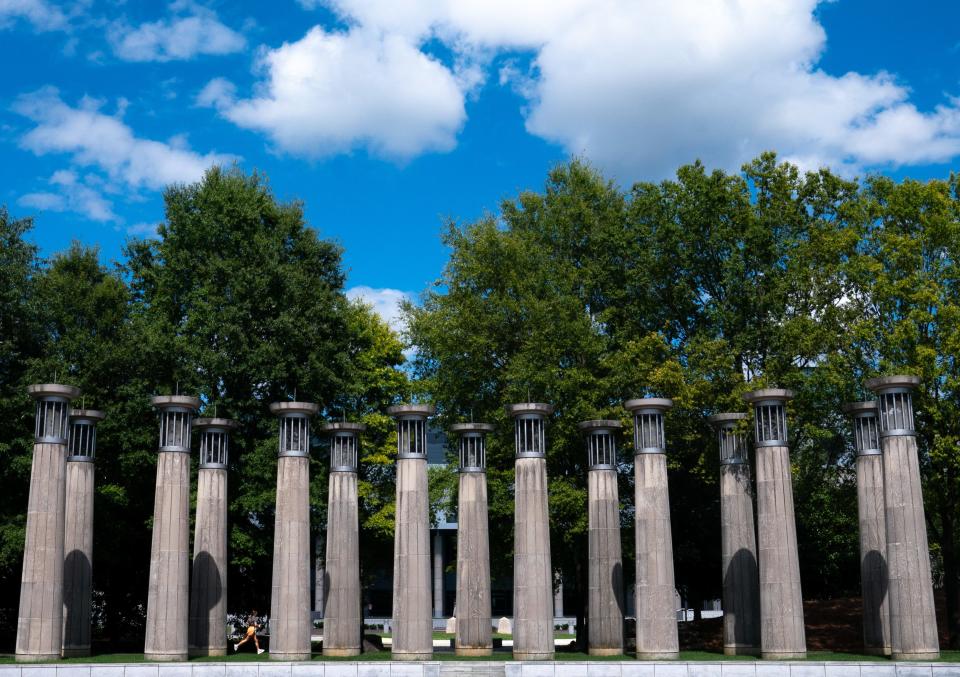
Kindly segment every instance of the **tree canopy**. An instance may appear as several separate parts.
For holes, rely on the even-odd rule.
[[[674,179],[622,189],[579,159],[553,169],[542,192],[527,191],[502,202],[498,212],[471,223],[450,223],[442,236],[452,254],[439,282],[423,294],[422,305],[407,305],[411,343],[416,346],[415,373],[435,399],[443,425],[471,418],[496,422],[501,432],[490,441],[491,515],[510,514],[513,448],[503,403],[533,399],[557,405],[547,444],[554,565],[583,600],[586,565],[586,458],[578,420],[615,417],[632,426],[621,405],[625,399],[650,395],[671,397],[676,405],[666,418],[677,583],[692,605],[719,594],[718,453],[708,414],[746,409],[741,397],[747,390],[776,384],[798,393],[789,410],[804,595],[811,597],[858,593],[856,494],[848,422],[840,411],[843,402],[864,398],[862,379],[879,373],[906,372],[923,376],[925,387],[917,399],[931,530],[944,553],[941,569],[948,581],[957,579],[956,562],[951,563],[956,513],[956,405],[960,398],[953,379],[956,332],[951,330],[960,302],[954,275],[960,251],[957,181],[898,182],[878,177],[849,181],[825,169],[805,173],[771,154],[764,154],[735,173],[707,170],[700,162],[679,168]],[[625,560],[632,555],[632,480],[629,442],[624,442],[620,475]],[[492,540],[501,571],[508,570],[512,536],[507,519]],[[956,588],[948,604],[956,617]]]
[[[413,367],[404,372],[403,342],[369,307],[346,299],[340,248],[307,225],[299,202],[277,202],[264,176],[215,167],[198,183],[168,187],[156,239],[130,241],[123,262],[105,266],[97,250],[78,244],[43,261],[28,237],[33,222],[0,211],[0,480],[7,494],[0,508],[0,635],[12,641],[22,555],[33,411],[25,385],[57,379],[83,387],[83,405],[108,412],[99,430],[94,558],[95,618],[101,638],[142,641],[157,439],[150,395],[176,392],[200,395],[204,413],[237,419],[230,455],[230,608],[268,607],[276,465],[276,427],[268,403],[293,398],[318,402],[327,421],[345,418],[365,422],[360,471],[362,576],[366,585],[391,566],[395,444],[386,406],[415,394],[435,401],[439,427],[470,419],[498,424],[487,442],[492,572],[501,581],[512,576],[513,435],[504,404],[533,399],[556,406],[548,433],[552,557],[582,612],[586,578],[586,458],[579,420],[614,417],[624,422],[619,466],[626,580],[633,576],[633,488],[629,416],[621,409],[624,399],[649,395],[674,399],[666,423],[677,584],[691,605],[720,594],[718,451],[706,415],[746,409],[740,396],[749,389],[776,384],[797,391],[789,412],[802,582],[807,598],[858,593],[856,491],[849,427],[840,405],[864,397],[865,377],[903,371],[923,378],[915,401],[934,575],[946,594],[952,646],[960,646],[960,568],[956,544],[960,502],[960,369],[957,364],[960,305],[960,180],[847,179],[825,170],[805,172],[766,153],[736,172],[710,171],[700,163],[680,167],[672,180],[621,187],[579,159],[553,168],[542,191],[524,191],[474,223],[448,223],[441,237],[452,253],[439,281],[405,309]],[[321,538],[325,523],[326,463],[312,464],[311,508],[314,534]],[[453,468],[431,471],[431,502],[456,505]],[[317,460],[325,458],[316,424]]]
[[[98,429],[94,562],[96,620],[101,633],[113,641],[141,642],[149,557],[156,457],[156,413],[151,410],[150,396],[177,391],[200,396],[203,414],[234,418],[241,426],[232,434],[229,464],[230,608],[269,608],[276,472],[276,423],[268,409],[270,402],[294,398],[318,402],[326,419],[346,417],[367,422],[361,483],[361,507],[367,548],[375,553],[392,547],[390,424],[383,410],[406,392],[407,377],[395,368],[404,361],[401,341],[368,306],[345,299],[340,248],[307,226],[299,203],[279,204],[262,176],[214,168],[197,184],[171,186],[165,193],[166,216],[155,239],[130,241],[124,263],[111,270],[100,264],[98,251],[77,244],[41,265],[34,248],[23,241],[30,221],[13,221],[3,212],[4,257],[0,274],[8,277],[0,322],[12,325],[0,367],[8,370],[0,388],[0,405],[12,414],[0,440],[5,485],[14,489],[12,500],[6,502],[0,565],[5,623],[15,621],[31,450],[32,410],[24,389],[29,382],[60,380],[83,387],[83,405],[104,410],[107,416]],[[311,494],[314,533],[321,532],[325,521],[326,463],[312,465]],[[313,438],[323,447],[317,420]]]

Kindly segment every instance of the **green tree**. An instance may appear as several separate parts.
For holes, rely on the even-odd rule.
[[[106,417],[98,426],[98,443],[95,506],[95,541],[93,567],[95,581],[98,634],[116,640],[136,632],[143,622],[137,607],[142,602],[150,544],[148,522],[153,506],[153,455],[148,450],[153,437],[155,419],[145,401],[145,365],[139,361],[137,337],[130,331],[130,294],[119,270],[110,270],[99,262],[99,250],[75,243],[66,251],[52,256],[37,279],[36,292],[42,330],[41,353],[29,365],[32,381],[56,380],[80,387],[83,394],[72,406],[104,410]],[[130,559],[115,557],[119,551],[138,554]]]
[[[9,423],[0,434],[0,478],[8,489],[0,532],[0,581],[4,582],[0,620],[12,642],[22,551],[33,410],[24,389],[29,382],[57,379],[80,386],[85,394],[76,404],[105,410],[107,417],[99,426],[94,571],[96,637],[133,648],[142,644],[143,611],[146,599],[156,457],[156,412],[150,407],[150,396],[175,391],[200,394],[204,413],[236,418],[242,426],[233,436],[230,464],[230,552],[231,608],[268,607],[274,506],[277,425],[267,409],[270,402],[295,397],[320,402],[323,416],[366,422],[361,471],[361,509],[366,549],[381,563],[392,545],[393,424],[382,411],[409,391],[400,339],[368,306],[345,299],[339,249],[305,224],[300,203],[278,204],[262,176],[212,168],[199,183],[171,187],[165,192],[166,218],[155,239],[128,242],[126,264],[112,271],[98,262],[99,251],[76,244],[44,264],[24,238],[32,223],[0,213],[0,283],[0,407]],[[313,466],[311,492],[314,530],[320,533],[324,526],[327,465],[321,442]],[[314,439],[323,439],[317,419]]]
[[[407,306],[411,341],[418,349],[413,367],[435,399],[441,426],[471,418],[497,423],[497,432],[488,438],[488,471],[493,575],[504,578],[511,574],[513,503],[513,425],[503,409],[506,402],[548,401],[557,407],[548,434],[548,466],[554,567],[564,573],[565,584],[579,597],[586,586],[586,460],[583,438],[575,424],[588,418],[623,417],[619,403],[650,388],[655,392],[673,391],[680,371],[661,336],[652,331],[632,338],[621,352],[612,350],[610,333],[605,330],[607,295],[619,292],[608,280],[618,272],[599,265],[601,248],[614,246],[626,220],[626,201],[621,193],[585,164],[576,162],[552,171],[544,195],[529,192],[502,204],[499,220],[489,217],[460,228],[450,225],[443,239],[453,252],[438,287],[425,293],[422,307]],[[624,495],[628,494],[629,476],[623,475]]]
[[[672,485],[681,487],[683,499],[675,502],[674,514],[684,511],[679,523],[688,525],[679,538],[678,580],[684,581],[694,603],[716,588],[697,573],[717,560],[718,537],[715,524],[698,519],[698,514],[716,513],[716,445],[705,423],[705,415],[721,410],[743,411],[742,392],[768,384],[793,388],[798,395],[790,410],[797,512],[811,518],[798,524],[800,546],[809,556],[802,559],[804,591],[814,596],[856,590],[855,494],[840,404],[852,396],[854,377],[843,354],[848,341],[846,331],[856,316],[851,306],[841,303],[847,290],[846,263],[855,252],[871,211],[856,182],[842,180],[825,170],[803,174],[767,153],[744,166],[741,175],[707,171],[699,163],[678,169],[676,180],[633,186],[632,197],[633,244],[646,287],[623,297],[614,330],[627,335],[661,326],[682,366],[691,399],[675,414]],[[832,524],[829,535],[813,524]],[[710,502],[698,502],[697,495],[710,497]]]
[[[960,523],[960,370],[957,360],[960,349],[960,185],[955,174],[947,180],[897,182],[885,177],[872,177],[865,186],[874,206],[874,217],[864,235],[860,255],[850,262],[852,289],[849,300],[860,318],[854,328],[850,360],[864,376],[907,372],[921,377],[921,386],[914,399],[927,519],[937,578],[941,578],[946,598],[949,647],[960,648],[960,558],[957,529]]]
[[[36,247],[25,239],[33,225],[32,220],[13,218],[4,206],[0,206],[0,419],[4,422],[0,429],[0,486],[4,487],[4,499],[0,505],[0,637],[4,638],[2,647],[12,647],[19,594],[28,487],[32,455],[33,410],[26,392],[28,362],[39,354],[40,344],[39,310],[35,293],[36,279],[40,266]]]
[[[399,343],[366,307],[352,306],[344,296],[340,248],[307,226],[300,203],[278,203],[262,176],[213,168],[196,184],[169,187],[165,193],[166,221],[159,227],[157,240],[135,241],[128,249],[128,266],[133,294],[133,323],[140,338],[141,360],[150,366],[150,392],[198,393],[205,413],[235,418],[241,426],[232,436],[230,467],[230,608],[268,608],[274,520],[277,424],[268,409],[270,402],[295,398],[319,403],[323,417],[358,416],[371,424],[372,452],[383,447],[384,427],[376,413],[395,395],[389,390],[400,382],[393,369],[402,359]],[[320,530],[325,512],[326,466],[315,462],[310,478],[314,531]],[[375,492],[365,485],[364,496],[369,514],[384,507],[372,507]],[[320,420],[314,422],[314,438],[320,438]]]
[[[845,270],[871,213],[859,187],[824,170],[805,174],[767,154],[746,165],[741,173],[707,172],[700,163],[680,168],[674,181],[638,184],[625,194],[581,160],[553,169],[542,194],[528,192],[501,204],[498,216],[446,230],[443,241],[453,250],[440,282],[425,293],[422,308],[408,307],[416,371],[437,401],[443,425],[474,415],[500,424],[489,454],[495,571],[509,569],[512,462],[510,426],[501,409],[506,402],[542,398],[556,405],[548,452],[554,561],[582,604],[586,565],[585,462],[578,420],[613,416],[631,425],[620,406],[629,396],[660,395],[673,398],[676,406],[667,416],[668,454],[677,583],[692,604],[719,594],[719,528],[708,516],[718,514],[716,442],[704,418],[713,412],[745,409],[741,393],[769,383],[795,388],[799,395],[791,411],[801,545],[805,553],[804,583],[809,594],[835,594],[856,589],[856,511],[845,430],[838,406],[855,390],[843,350],[854,310],[841,302],[848,286]],[[632,465],[627,457],[621,470],[626,578],[632,578]]]

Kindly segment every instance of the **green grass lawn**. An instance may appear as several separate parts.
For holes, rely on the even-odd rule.
[[[144,663],[143,654],[131,653],[109,653],[85,657],[65,659],[50,662],[58,664],[85,663]],[[880,662],[889,660],[882,657],[845,653],[823,652],[808,652],[807,661],[839,661]],[[679,660],[708,662],[729,661],[759,660],[749,656],[726,656],[722,654],[702,651],[681,651]],[[492,657],[458,657],[451,651],[435,651],[433,660],[444,661],[512,661],[512,655],[508,650],[495,651]],[[556,661],[612,661],[637,660],[631,655],[594,657],[582,652],[572,652],[558,651],[555,656]],[[244,662],[269,660],[269,654],[258,655],[251,652],[243,652],[223,657],[192,657],[189,662]],[[319,653],[313,654],[312,660],[321,661],[391,661],[390,651],[366,652],[358,657],[332,658],[323,656]],[[960,651],[942,651],[939,662],[960,662]],[[11,654],[0,655],[0,664],[9,664],[14,662],[14,658]],[[442,638],[450,637],[447,633],[434,633]]]
[[[455,638],[454,634],[441,631],[434,631],[432,634],[433,639],[445,640]],[[575,639],[575,635],[561,632],[554,632],[555,639]],[[512,639],[512,634],[507,634],[494,632],[491,636],[495,639],[503,639],[508,640]],[[389,638],[393,635],[388,632],[374,632],[373,634],[383,638]]]

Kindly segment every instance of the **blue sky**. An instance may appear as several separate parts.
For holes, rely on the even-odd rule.
[[[500,199],[541,187],[548,168],[574,154],[583,156],[622,184],[667,178],[678,165],[701,157],[709,166],[732,169],[767,148],[808,167],[825,164],[849,176],[875,172],[901,177],[946,177],[960,154],[960,5],[955,2],[767,0],[278,0],[268,3],[177,0],[170,2],[0,0],[0,149],[0,200],[14,215],[35,215],[34,239],[48,256],[76,239],[100,246],[104,260],[117,259],[128,236],[148,236],[163,218],[161,190],[170,181],[194,181],[211,162],[232,162],[267,173],[278,198],[304,200],[310,225],[344,245],[349,286],[389,316],[396,299],[423,289],[439,275],[447,255],[437,236],[446,217],[467,221],[496,210]]]

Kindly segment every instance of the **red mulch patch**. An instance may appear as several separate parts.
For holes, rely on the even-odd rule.
[[[840,598],[829,600],[809,600],[804,602],[804,615],[808,650],[859,653],[862,649],[861,598]],[[680,650],[696,650],[722,653],[722,617],[680,624]],[[947,646],[944,599],[942,594],[936,594],[938,624],[941,646]]]

